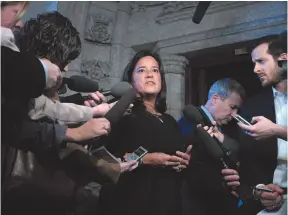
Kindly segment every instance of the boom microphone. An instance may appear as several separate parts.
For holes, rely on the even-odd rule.
[[[203,17],[205,14],[208,8],[211,3],[211,1],[200,1],[197,6],[193,16],[192,21],[197,24],[199,24],[203,18]]]

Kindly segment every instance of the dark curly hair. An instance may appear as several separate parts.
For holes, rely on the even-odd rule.
[[[27,21],[23,29],[23,41],[21,43],[22,49],[25,48],[25,50],[32,53],[40,58],[47,58],[53,63],[59,66],[62,71],[66,65],[71,61],[77,58],[81,51],[81,41],[79,35],[79,33],[76,29],[72,24],[69,19],[65,17],[57,11],[53,12],[49,12],[38,15],[36,19],[33,18]],[[25,44],[23,47],[24,42]]]
[[[123,77],[122,81],[126,81],[127,82],[132,83],[132,80],[133,72],[138,61],[144,57],[149,56],[153,57],[158,63],[159,66],[159,70],[161,78],[161,89],[158,95],[157,95],[155,107],[156,109],[159,113],[163,113],[167,110],[166,99],[166,90],[167,92],[165,77],[164,68],[161,60],[160,57],[157,53],[149,51],[140,51],[135,54],[135,55],[131,61],[129,62],[124,71]]]

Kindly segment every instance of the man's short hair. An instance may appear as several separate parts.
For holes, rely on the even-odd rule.
[[[24,38],[22,43],[25,43],[24,48],[25,46],[26,51],[31,52],[35,55],[40,58],[46,58],[55,64],[59,66],[60,70],[63,70],[66,65],[71,61],[75,59],[80,55],[81,49],[81,41],[79,35],[79,33],[76,29],[72,24],[69,19],[65,17],[55,10],[54,12],[49,12],[38,15],[36,19],[32,18],[26,22],[23,31]]]
[[[241,98],[243,101],[245,98],[245,90],[241,84],[235,80],[230,78],[223,78],[213,83],[213,84],[210,88],[208,95],[208,100],[210,100],[214,94],[217,94],[224,99],[225,99],[233,92],[238,94]]]
[[[270,35],[260,38],[253,46],[251,51],[252,51],[258,46],[262,44],[268,44],[268,54],[272,55],[274,59],[276,59],[283,53],[287,53],[287,31],[284,31],[278,35]]]

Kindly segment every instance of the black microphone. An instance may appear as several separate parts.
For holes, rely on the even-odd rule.
[[[214,139],[212,138],[211,137],[203,127],[197,127],[197,133],[200,139],[204,141],[203,142],[205,145],[207,149],[209,154],[216,159],[220,159],[223,163],[224,161],[224,153]],[[225,166],[227,166],[225,162]]]
[[[111,103],[116,101],[120,98],[131,88],[132,88],[131,84],[130,84],[127,82],[121,82],[119,83],[118,83],[111,88],[111,90],[106,91],[102,92],[100,91],[104,96],[108,96],[111,95],[115,98],[108,100],[107,103]],[[86,100],[93,100],[89,95],[87,96],[83,96],[83,99]]]
[[[203,17],[205,14],[208,8],[211,3],[211,1],[200,1],[197,6],[193,16],[192,21],[197,24],[199,24],[203,18]]]
[[[104,96],[108,96],[111,95],[116,98],[118,99],[123,95],[124,95],[126,91],[130,89],[133,86],[127,82],[123,82],[125,81],[121,82],[120,82],[114,85],[111,89],[111,90],[104,91],[100,91]]]
[[[281,78],[286,79],[287,77],[287,60],[278,60],[278,63],[277,61],[279,68],[280,66],[280,74]]]
[[[192,105],[188,105],[183,109],[183,113],[186,118],[191,122],[195,122],[200,124],[203,126],[209,126],[209,127],[213,126],[211,121],[203,111],[201,108],[196,107]],[[214,141],[213,143],[217,145],[217,147],[216,146],[210,146],[214,148],[219,148],[220,148],[224,154],[225,159],[229,164],[230,167],[237,168],[240,166],[240,162],[236,159],[232,152],[223,145],[215,136],[211,137],[202,127],[199,128],[201,128],[209,135],[204,137],[202,133],[197,133],[202,135],[200,136],[205,138],[203,141],[207,143],[209,142],[208,139],[213,139]],[[231,145],[228,147],[235,150],[235,146],[231,146],[233,145],[228,141],[224,140],[226,144],[227,145]],[[198,127],[197,130],[199,131]]]
[[[132,88],[131,84],[127,83],[129,82],[120,82],[114,85],[110,90],[104,91],[100,91],[104,96],[108,96],[111,95],[115,98],[118,99],[122,97],[128,90]]]
[[[99,90],[99,85],[98,83],[83,76],[79,75],[75,75],[68,78],[64,77],[63,78],[63,83],[66,84],[69,89],[78,92],[86,93],[97,92],[95,91]]]
[[[126,92],[112,108],[106,113],[104,117],[108,120],[109,120],[111,125],[115,125],[125,113],[130,105],[134,100],[136,97],[137,92],[135,88],[130,88],[130,89],[126,91]]]
[[[98,91],[98,89],[104,96],[108,96],[111,95],[117,99],[121,97],[127,90],[131,88],[131,85],[127,82],[121,82],[115,85],[110,89],[112,90],[103,91],[99,90],[99,87],[98,83],[83,76],[79,75],[75,75],[68,78],[64,77],[63,80],[62,85],[67,85],[69,89],[78,92],[89,93]],[[88,97],[87,97],[86,99],[92,99]]]
[[[220,143],[216,137],[212,138],[211,137],[206,130],[202,127],[197,127],[197,133],[199,137],[203,142],[205,145],[207,149],[209,154],[216,159],[219,159],[222,163],[224,168],[227,169],[227,168],[238,169],[240,165],[240,162],[235,159],[236,158],[231,155],[231,151],[229,151],[221,142]],[[203,117],[195,106],[191,105],[187,105],[183,110],[183,114],[190,122],[194,122],[199,123],[203,126],[205,126],[205,124],[201,124],[204,122]],[[249,186],[248,186],[244,184],[240,183],[240,186],[236,187],[236,190],[239,195],[239,196],[243,201],[247,199],[252,198],[252,191]],[[228,157],[228,162],[227,160]]]
[[[132,102],[133,102],[136,97],[137,92],[135,88],[130,88],[110,110],[104,116],[110,123],[111,128],[113,129],[113,126],[119,122],[119,121],[123,116]],[[107,144],[109,139],[108,138],[107,136],[102,136],[98,138],[94,138],[94,140],[88,140],[87,143],[89,146],[89,151],[100,147]]]
[[[210,155],[211,155],[215,158],[221,160],[224,156],[224,151],[221,149],[223,148],[219,145],[223,145],[221,142],[220,143],[216,137],[212,138],[203,127],[197,127],[197,133],[199,137],[204,143]],[[205,114],[201,114],[198,108],[192,105],[187,105],[183,110],[184,117],[185,116],[188,120],[188,121],[200,124],[203,126],[212,126],[212,125],[211,121],[204,118]],[[227,148],[225,151],[228,151]],[[224,146],[222,147],[225,148]]]

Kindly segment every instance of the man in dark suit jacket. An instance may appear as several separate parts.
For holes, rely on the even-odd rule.
[[[283,32],[279,37],[265,37],[256,45],[251,54],[252,60],[255,64],[254,71],[259,78],[264,88],[262,92],[247,101],[243,108],[241,114],[247,121],[251,121],[253,125],[249,126],[239,123],[238,124],[243,130],[240,134],[240,160],[241,164],[240,173],[240,183],[246,183],[252,187],[257,186],[272,189],[274,193],[254,191],[255,199],[243,204],[238,213],[245,215],[264,215],[269,214],[278,215],[287,214],[287,32]],[[235,172],[226,179],[231,182],[239,181],[239,178]],[[225,170],[226,174],[231,174],[230,170]],[[286,69],[284,68],[286,62]]]
[[[221,173],[221,169],[223,169],[223,164],[209,155],[206,148],[197,137],[196,123],[191,123],[184,117],[179,120],[179,124],[183,135],[187,137],[189,142],[193,143],[193,149],[191,153],[191,159],[189,168],[185,182],[184,182],[182,191],[183,195],[183,215],[213,215],[211,214],[231,215],[237,207],[238,199],[230,193],[230,191],[224,187]],[[219,130],[224,130],[225,125],[232,120],[232,115],[236,114],[241,105],[245,95],[245,90],[238,82],[232,79],[226,78],[217,81],[213,84],[209,91],[207,103],[199,108],[203,118],[209,121],[216,121]],[[237,143],[227,145],[226,140],[230,139],[227,135],[223,136],[221,141],[225,147],[232,151],[237,151]]]

